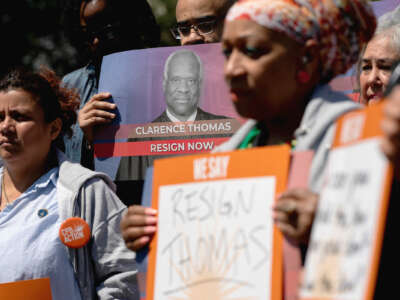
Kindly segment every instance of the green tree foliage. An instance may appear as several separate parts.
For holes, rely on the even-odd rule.
[[[149,4],[152,6],[153,12],[156,17],[157,21],[161,28],[161,45],[166,46],[179,45],[172,36],[169,30],[176,22],[175,15],[175,9],[177,0],[148,0]]]
[[[0,66],[0,73],[3,73],[11,67],[16,66],[25,66],[36,69],[41,65],[45,65],[53,69],[61,76],[80,66],[86,62],[81,49],[77,48],[71,36],[66,34],[66,29],[70,29],[70,33],[74,31],[72,21],[77,27],[79,22],[76,18],[76,11],[69,9],[80,0],[13,0],[11,1],[0,1],[0,35],[2,39],[2,54]],[[168,30],[175,23],[175,12],[176,0],[148,0],[161,28],[161,46],[178,45]],[[65,22],[67,19],[64,13],[73,13],[71,23]]]

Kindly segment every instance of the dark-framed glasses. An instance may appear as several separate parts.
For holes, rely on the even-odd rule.
[[[192,27],[198,35],[205,35],[213,33],[215,29],[217,20],[215,19],[211,19],[213,20],[202,21],[195,24],[190,24],[186,23],[180,24],[179,23],[170,29],[170,30],[172,34],[175,39],[180,40],[182,36],[183,37],[186,37],[190,35]]]

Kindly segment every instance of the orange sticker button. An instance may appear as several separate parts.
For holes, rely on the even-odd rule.
[[[90,238],[90,230],[89,225],[82,219],[77,217],[73,217],[67,219],[61,224],[59,232],[59,236],[63,244],[71,248],[80,248],[87,244]]]

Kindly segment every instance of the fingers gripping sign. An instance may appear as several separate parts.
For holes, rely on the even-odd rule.
[[[95,94],[78,113],[78,119],[79,125],[84,133],[87,140],[91,143],[93,142],[93,131],[95,126],[110,123],[117,115],[111,111],[116,109],[116,104],[105,101],[111,97],[111,94],[106,92]]]
[[[152,237],[156,231],[157,219],[157,211],[151,208],[141,206],[137,205],[134,205],[129,207],[126,213],[121,221],[121,228],[122,236],[124,240],[127,247],[128,248],[134,251],[136,251],[142,248],[149,243]]]
[[[274,222],[284,235],[300,244],[301,243],[305,243],[309,240],[312,224],[317,207],[318,199],[318,195],[307,189],[299,188],[295,189],[291,189],[279,196],[278,200],[273,207],[274,213]]]

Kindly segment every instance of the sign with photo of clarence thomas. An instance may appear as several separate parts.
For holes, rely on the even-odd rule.
[[[230,99],[223,75],[223,57],[220,44],[201,45],[157,48],[122,52],[106,56],[103,60],[100,79],[99,92],[110,92],[112,96],[111,101],[117,104],[117,118],[113,123],[98,130],[95,139],[95,158],[96,170],[105,172],[118,181],[144,180],[147,167],[152,166],[155,159],[171,156],[211,151],[215,146],[227,140],[239,127],[242,121],[235,111]]]

